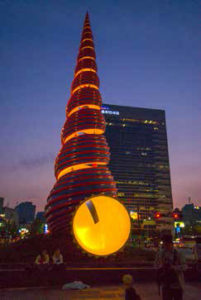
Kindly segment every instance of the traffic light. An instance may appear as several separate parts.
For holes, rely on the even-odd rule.
[[[161,213],[159,212],[155,212],[154,215],[155,220],[156,219],[160,219],[161,217]]]

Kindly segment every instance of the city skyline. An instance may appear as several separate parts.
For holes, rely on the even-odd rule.
[[[58,138],[65,118],[64,111],[69,95],[80,37],[80,30],[86,10],[89,10],[92,29],[94,33],[99,75],[101,85],[100,89],[104,103],[156,109],[165,109],[166,115],[171,176],[174,206],[182,207],[190,195],[195,205],[201,205],[201,191],[199,182],[201,173],[201,142],[199,129],[201,124],[200,115],[200,70],[197,63],[201,57],[199,50],[201,42],[199,35],[199,2],[179,1],[152,1],[145,0],[134,3],[130,0],[126,7],[121,0],[116,7],[114,1],[104,1],[100,3],[75,1],[67,4],[63,1],[43,3],[36,1],[29,4],[24,1],[17,1],[1,3],[2,41],[2,64],[1,81],[3,85],[1,92],[2,101],[0,118],[1,122],[1,140],[0,161],[1,173],[0,193],[12,207],[22,201],[33,201],[39,210],[43,210],[47,196],[54,182],[53,165],[61,143]]]

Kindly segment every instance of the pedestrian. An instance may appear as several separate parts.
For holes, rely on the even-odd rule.
[[[162,239],[162,247],[158,251],[156,255],[155,264],[156,269],[157,267],[157,281],[159,289],[159,295],[160,293],[160,287],[162,287],[162,300],[183,300],[184,276],[183,272],[186,268],[185,261],[183,257],[173,246],[172,235],[164,235]]]
[[[125,287],[125,300],[141,300],[141,298],[136,292],[135,288],[133,286],[133,277],[129,274],[125,274],[122,278],[123,283]]]

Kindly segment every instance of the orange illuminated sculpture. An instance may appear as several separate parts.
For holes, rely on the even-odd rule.
[[[130,220],[126,209],[120,202],[113,198],[105,195],[97,195],[99,196],[94,196],[80,205],[74,217],[73,222],[73,231],[76,239],[80,246],[88,252],[97,255],[107,255],[113,253],[117,251],[124,245],[128,238],[130,230]]]
[[[88,13],[87,12],[85,19],[74,77],[71,87],[71,95],[66,108],[66,120],[62,130],[61,136],[62,146],[55,162],[55,175],[57,180],[47,200],[46,210],[45,214],[50,232],[55,233],[64,233],[71,230],[72,219],[73,221],[73,231],[76,239],[82,248],[91,253],[99,255],[104,255],[112,253],[116,251],[123,246],[129,236],[130,228],[130,220],[127,212],[123,205],[112,197],[116,197],[116,185],[107,166],[109,162],[109,149],[104,135],[105,127],[105,121],[101,111],[101,96],[99,90],[99,80],[97,74],[96,58],[94,49],[93,36],[91,31]],[[108,242],[113,236],[117,240],[114,245]]]

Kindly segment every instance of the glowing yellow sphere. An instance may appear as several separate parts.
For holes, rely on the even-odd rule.
[[[103,195],[93,197],[81,204],[77,210],[73,220],[73,230],[75,238],[80,246],[85,250],[90,253],[96,255],[108,255],[113,253],[119,250],[126,242],[129,236],[130,230],[130,218],[124,206],[117,200],[111,197]]]

